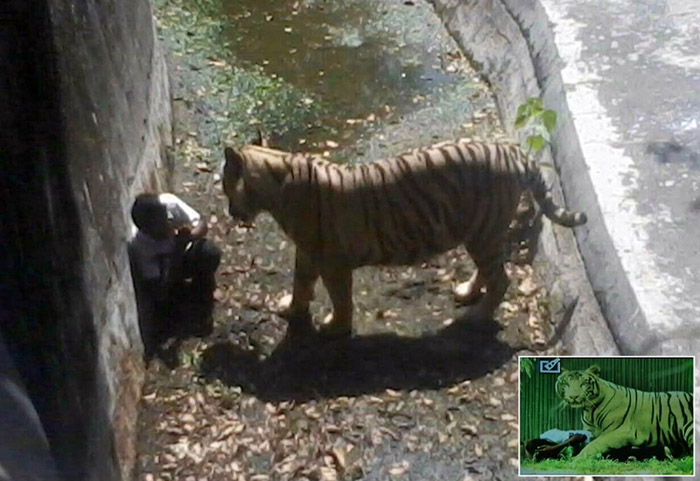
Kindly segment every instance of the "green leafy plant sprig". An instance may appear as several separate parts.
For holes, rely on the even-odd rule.
[[[551,133],[555,130],[557,119],[557,115],[555,111],[543,108],[541,99],[536,97],[532,97],[518,107],[515,123],[515,129],[520,130],[524,129],[528,134],[525,141],[529,148],[529,152],[541,150],[546,144],[551,143]]]

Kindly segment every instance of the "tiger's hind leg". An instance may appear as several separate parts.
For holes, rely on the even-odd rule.
[[[280,315],[288,320],[289,324],[289,330],[292,335],[309,333],[314,330],[310,311],[310,303],[314,296],[314,287],[319,276],[319,270],[307,254],[297,248],[296,252],[293,293],[290,306],[282,311]]]
[[[352,289],[352,270],[347,268],[329,268],[322,271],[321,275],[322,279],[331,299],[333,307],[333,316],[331,321],[321,327],[320,334],[324,337],[331,339],[346,338],[352,336],[352,320],[353,312]]]
[[[468,249],[474,260],[477,267],[477,272],[472,276],[475,280],[474,287],[478,287],[479,278],[486,288],[486,292],[476,304],[470,309],[469,315],[479,319],[492,319],[493,314],[500,304],[508,287],[509,282],[504,267],[504,242],[500,238],[491,243],[486,250],[473,248]],[[479,291],[475,289],[477,295]]]

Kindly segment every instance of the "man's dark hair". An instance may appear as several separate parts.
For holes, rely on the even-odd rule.
[[[155,219],[166,217],[167,219],[167,211],[166,206],[161,203],[157,194],[144,193],[137,196],[132,206],[131,212],[132,220],[138,229],[148,231],[150,225],[152,225]]]

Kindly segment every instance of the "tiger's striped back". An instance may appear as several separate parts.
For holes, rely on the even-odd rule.
[[[241,151],[248,167],[262,169],[279,183],[280,212],[271,211],[290,236],[311,252],[324,253],[324,257],[342,255],[343,261],[352,266],[379,264],[406,264],[416,262],[464,243],[470,251],[502,239],[513,216],[522,192],[526,189],[531,190],[546,216],[555,222],[567,226],[581,225],[586,219],[584,214],[569,212],[555,204],[536,162],[528,160],[517,145],[487,144],[460,140],[413,151],[391,158],[356,165],[338,165],[319,157],[306,154],[286,154],[256,146],[246,146]]]

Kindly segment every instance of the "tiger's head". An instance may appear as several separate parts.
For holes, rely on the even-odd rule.
[[[224,192],[228,198],[228,211],[231,216],[243,224],[250,224],[260,212],[262,210],[253,200],[251,195],[246,192],[246,159],[241,151],[227,146],[224,150],[223,184]],[[263,138],[262,131],[258,128],[257,137],[250,140],[249,145],[256,145],[261,147],[270,148],[269,141],[265,138]]]
[[[599,374],[600,370],[599,366],[594,365],[585,370],[569,370],[563,369],[557,379],[555,388],[558,395],[565,403],[574,408],[583,408],[594,405],[600,396]]]
[[[242,223],[251,223],[260,211],[254,204],[246,191],[246,160],[244,156],[240,151],[227,146],[224,150],[225,159],[222,182],[224,192],[228,200],[228,211],[231,216]]]

